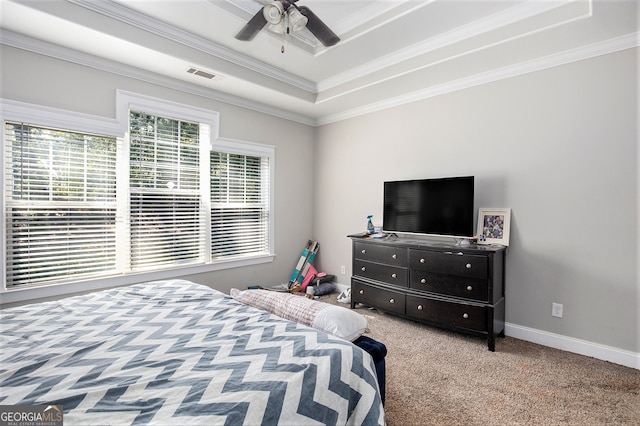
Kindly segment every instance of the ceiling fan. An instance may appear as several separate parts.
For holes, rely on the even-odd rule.
[[[309,30],[323,45],[328,47],[334,45],[340,41],[339,37],[307,7],[303,6],[297,6],[295,3],[299,0],[282,0],[278,1],[274,1],[262,7],[237,34],[235,38],[239,40],[248,41],[253,39],[259,31],[269,24],[267,28],[275,32],[288,34],[300,30],[306,26]]]

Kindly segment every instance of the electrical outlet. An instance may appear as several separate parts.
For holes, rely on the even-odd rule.
[[[344,275],[346,274],[346,269],[345,265],[342,265],[340,268],[341,274]]]
[[[556,302],[552,303],[552,316],[560,318],[564,317],[563,316],[563,304],[555,303]]]

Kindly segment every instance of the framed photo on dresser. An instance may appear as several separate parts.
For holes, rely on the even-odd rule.
[[[509,208],[479,208],[477,230],[478,244],[498,244],[508,246],[509,244],[510,218],[510,214],[511,212]]]

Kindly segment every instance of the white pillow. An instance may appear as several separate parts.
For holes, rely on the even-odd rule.
[[[318,312],[314,319],[312,327],[352,342],[359,338],[364,333],[369,332],[368,323],[366,318],[348,308],[327,304],[328,306]]]
[[[317,329],[349,341],[354,341],[364,333],[369,331],[367,319],[358,313],[344,307],[337,306],[296,295],[266,290],[250,290],[242,291],[232,288],[230,293],[233,298],[244,303],[264,310],[279,316]]]

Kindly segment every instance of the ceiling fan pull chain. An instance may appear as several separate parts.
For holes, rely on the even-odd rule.
[[[283,17],[282,24],[282,40],[281,53],[284,54],[285,50],[285,24],[285,20]],[[288,32],[288,28],[287,26],[287,30]],[[286,16],[286,13],[285,14]]]

